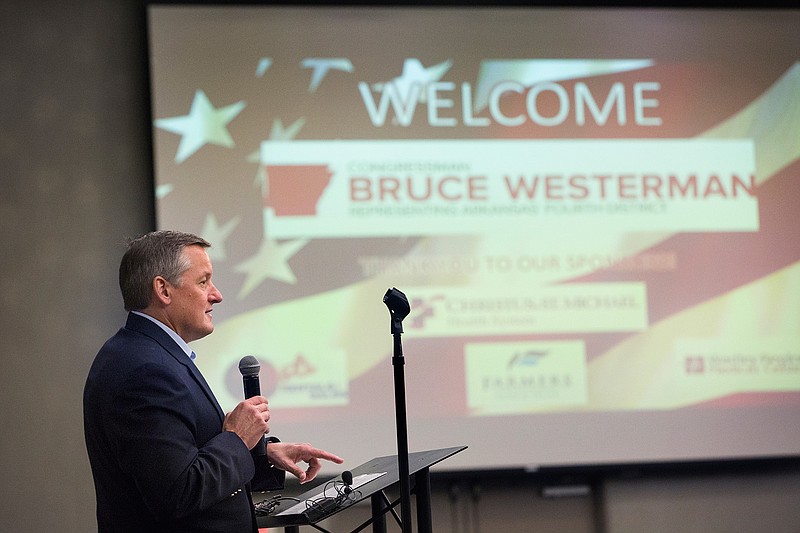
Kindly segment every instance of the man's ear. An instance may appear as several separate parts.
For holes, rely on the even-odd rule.
[[[154,298],[163,305],[168,305],[171,301],[171,291],[172,287],[166,279],[161,276],[156,276],[153,280],[153,290]]]

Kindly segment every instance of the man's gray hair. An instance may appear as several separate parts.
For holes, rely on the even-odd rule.
[[[177,231],[162,230],[145,234],[129,241],[127,250],[123,256],[119,270],[119,279],[125,310],[142,310],[149,306],[152,298],[152,280],[160,275],[173,285],[179,286],[181,276],[190,266],[183,253],[187,246],[199,245],[206,249],[211,243],[196,235]]]

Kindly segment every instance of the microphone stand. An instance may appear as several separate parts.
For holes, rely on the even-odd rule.
[[[403,332],[402,321],[410,311],[410,307],[404,294],[398,290],[393,288],[388,290],[383,300],[389,309],[391,317],[391,333],[393,337],[393,354],[392,361],[394,373],[395,402],[399,475],[401,506],[401,532],[406,533],[413,533],[411,514],[410,482],[406,402],[404,372],[404,359],[401,338]]]

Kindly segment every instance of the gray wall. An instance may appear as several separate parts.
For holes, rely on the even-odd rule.
[[[145,16],[142,0],[92,0],[79,2],[6,0],[0,3],[0,241],[0,378],[2,426],[0,433],[0,532],[52,531],[81,533],[95,531],[93,487],[82,437],[81,394],[86,372],[99,345],[118,328],[124,318],[115,275],[125,238],[151,229],[153,217],[147,98]],[[477,518],[480,526],[469,531],[620,532],[800,531],[800,473],[796,470],[697,476],[665,476],[607,481],[593,498],[544,499],[532,483],[482,487],[475,508],[471,497],[453,502],[445,490],[435,493],[434,523],[437,531],[465,530],[466,517]]]
[[[107,0],[77,2],[4,0],[0,5],[0,230],[0,388],[2,396],[0,531],[41,531],[86,532],[95,530],[93,487],[82,435],[81,399],[83,382],[94,354],[102,342],[119,327],[124,317],[115,275],[125,236],[149,230],[152,218],[145,61],[144,13],[138,2]]]

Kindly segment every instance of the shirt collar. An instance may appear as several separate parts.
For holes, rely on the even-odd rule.
[[[161,328],[178,344],[188,357],[193,358],[192,356],[194,352],[182,338],[172,329],[160,321],[153,317],[144,313],[137,311],[129,311],[132,313],[143,317],[153,322]]]

